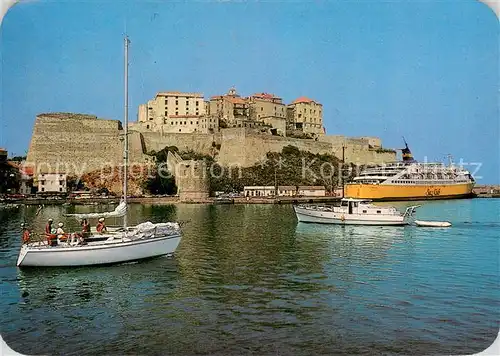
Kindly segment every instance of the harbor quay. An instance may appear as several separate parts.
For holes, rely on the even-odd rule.
[[[150,204],[159,205],[184,203],[189,204],[289,204],[322,203],[331,203],[340,201],[341,197],[333,197],[329,196],[321,197],[245,197],[223,198],[209,197],[201,199],[196,199],[181,201],[178,196],[155,196],[151,197],[132,197],[128,198],[128,202],[132,204]],[[87,205],[110,204],[118,204],[120,200],[115,197],[94,197],[96,198],[74,199],[34,198],[30,198],[8,199],[2,203],[12,204],[35,205]]]

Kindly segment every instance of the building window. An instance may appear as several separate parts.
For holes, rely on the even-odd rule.
[[[186,101],[186,106],[190,105],[189,104],[189,101]]]
[[[46,190],[45,189],[43,186],[41,189],[42,192]]]
[[[62,180],[60,180],[59,183],[59,185],[63,186],[64,185],[64,181]]]
[[[193,121],[190,121],[190,124],[193,125]]]
[[[63,190],[63,188],[59,188],[59,191],[62,192]]]
[[[178,100],[176,100],[175,103],[175,105],[178,105]]]
[[[178,115],[178,111],[176,111],[175,115],[177,116]]]
[[[196,106],[199,106],[199,102],[197,100],[196,102]]]
[[[186,121],[184,121],[184,125],[186,125]]]
[[[175,124],[173,123],[175,122],[171,122],[171,125]]]
[[[149,129],[150,127],[150,125],[147,125],[146,128]]]
[[[41,185],[45,185],[45,181],[43,179],[41,182]]]
[[[179,132],[181,132],[181,129],[179,129]]]
[[[168,116],[168,111],[165,111],[165,116]]]
[[[153,117],[150,117],[149,119],[150,121],[153,120]]]

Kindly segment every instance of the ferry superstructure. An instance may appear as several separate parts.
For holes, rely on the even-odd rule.
[[[344,195],[349,198],[366,199],[382,201],[441,199],[464,198],[473,196],[472,190],[475,183],[474,179],[469,172],[461,167],[439,163],[422,163],[414,160],[408,146],[405,141],[406,148],[403,149],[403,161],[365,168],[352,182],[346,184],[344,188]]]

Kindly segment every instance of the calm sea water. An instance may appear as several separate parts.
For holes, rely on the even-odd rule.
[[[139,263],[93,268],[19,270],[15,264],[21,240],[19,226],[24,219],[36,228],[43,229],[46,218],[53,217],[57,222],[66,211],[95,211],[114,207],[47,207],[36,217],[36,206],[0,211],[1,335],[15,351],[27,354],[66,355],[117,354],[303,355],[364,354],[468,354],[482,351],[494,341],[500,326],[499,283],[500,199],[424,202],[417,215],[420,219],[451,220],[453,227],[445,229],[406,227],[339,227],[297,223],[291,206],[267,205],[191,205],[157,206],[131,205],[130,223],[148,220],[158,222],[173,219],[190,221],[184,228],[184,237],[174,258],[163,257]]]

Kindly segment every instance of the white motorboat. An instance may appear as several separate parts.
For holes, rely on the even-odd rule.
[[[369,200],[345,198],[341,200],[340,206],[302,205],[293,207],[299,222],[348,225],[405,225],[409,224],[415,210],[419,206],[412,206],[407,208],[404,214],[403,214],[393,207],[386,207],[373,205]]]
[[[125,84],[126,92],[124,136],[124,155],[123,200],[114,211],[105,213],[67,214],[78,219],[84,219],[100,217],[123,217],[123,227],[119,229],[109,229],[104,234],[91,232],[83,239],[81,234],[58,234],[57,244],[49,244],[49,240],[30,241],[29,235],[23,235],[23,243],[17,261],[18,267],[33,266],[45,267],[54,266],[79,266],[102,265],[134,261],[159,256],[173,254],[181,240],[181,231],[179,223],[155,223],[147,222],[131,227],[127,226],[127,213],[128,144],[128,48],[129,40],[125,37]]]
[[[431,221],[415,220],[414,222],[416,226],[427,227],[450,227],[451,225],[451,223],[446,221]]]

